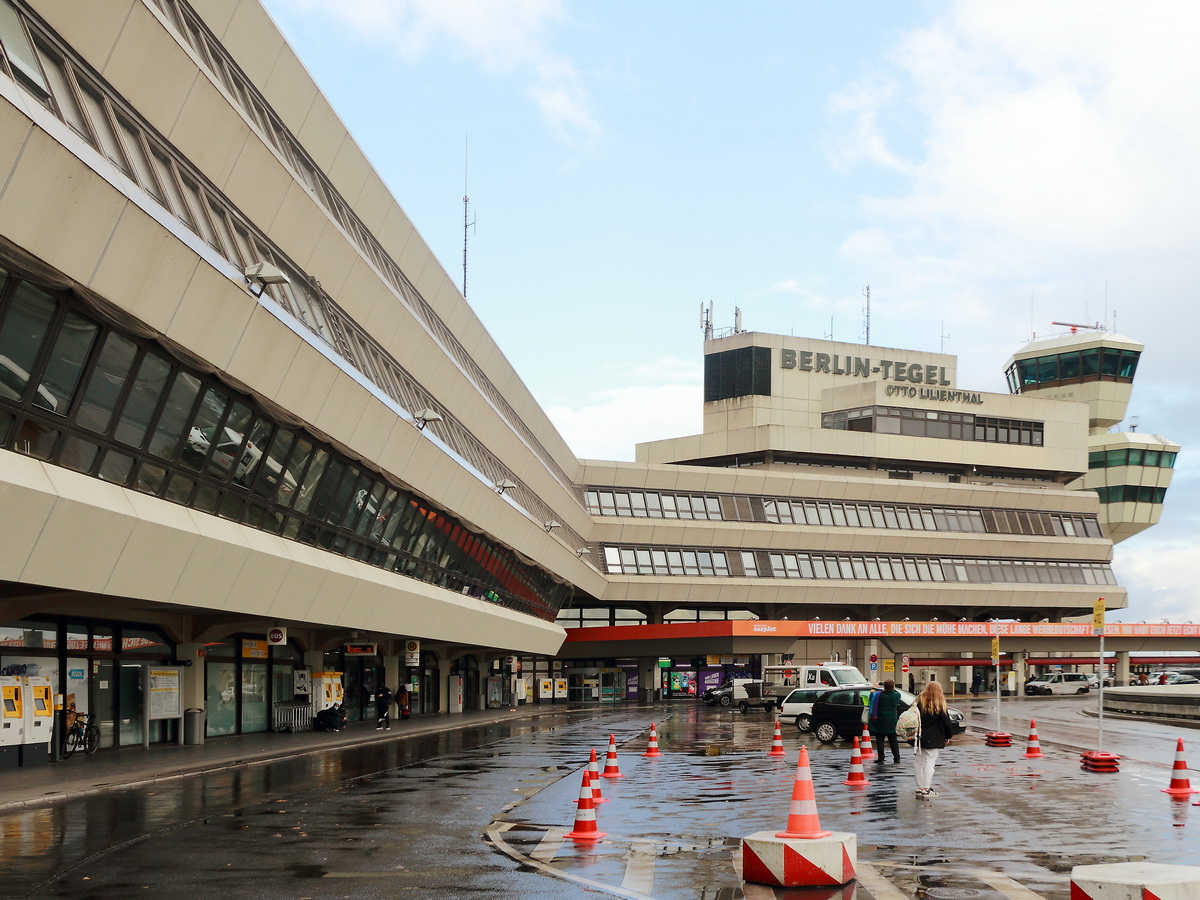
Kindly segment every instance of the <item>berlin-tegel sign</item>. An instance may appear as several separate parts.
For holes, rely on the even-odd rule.
[[[1093,637],[1093,625],[1090,619],[1086,622],[1056,623],[1045,622],[1029,623],[1004,621],[982,622],[787,621],[731,621],[734,635],[768,634],[777,636],[803,638],[838,637],[992,637]],[[1109,623],[1105,625],[1105,635],[1111,637],[1200,637],[1200,624]]]

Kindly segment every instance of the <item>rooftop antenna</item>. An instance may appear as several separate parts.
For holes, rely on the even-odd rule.
[[[735,306],[734,325],[734,333],[738,334],[743,332],[742,321],[742,312],[740,308]]]
[[[1130,432],[1136,432],[1138,427],[1140,423],[1139,416],[1135,415],[1131,417],[1130,424]]]
[[[871,343],[870,332],[870,317],[871,313],[870,306],[871,302],[870,297],[870,286],[866,285],[863,289],[863,294],[865,299],[863,308],[864,312],[865,328],[865,343],[868,347]]]
[[[940,348],[940,352],[944,353],[944,346],[945,340],[951,336],[950,332],[944,332],[944,319],[941,323],[940,334],[941,341]]]
[[[1108,279],[1106,275],[1104,285],[1104,318],[1106,327],[1108,323]]]
[[[706,306],[702,300],[700,307],[701,313],[701,325],[704,335],[704,340],[711,340],[713,337],[713,305],[711,299]]]
[[[464,194],[463,198],[464,214],[463,271],[462,292],[464,301],[467,297],[468,252],[469,234],[474,230],[475,220],[469,216],[469,198],[467,189],[468,173],[468,162],[469,138],[464,138]]]
[[[834,326],[834,318],[835,317],[831,316],[830,325],[830,329],[829,333],[824,336],[828,340],[833,340]]]

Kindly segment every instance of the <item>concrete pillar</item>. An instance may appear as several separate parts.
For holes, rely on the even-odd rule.
[[[182,703],[184,709],[205,707],[205,683],[206,679],[204,651],[202,643],[179,643],[176,648],[176,660],[184,666],[181,690]]]
[[[1013,671],[1016,683],[1015,688],[1018,695],[1023,694],[1024,690],[1024,685],[1028,678],[1028,651],[1018,651],[1013,654]]]
[[[659,688],[660,674],[657,657],[643,657],[638,659],[639,683],[639,702],[653,702],[656,698],[656,692]]]
[[[384,683],[395,693],[401,682],[402,675],[399,656],[382,656],[381,660],[384,670]]]
[[[1126,686],[1130,684],[1130,651],[1119,651],[1115,653],[1116,659],[1116,666],[1114,676],[1114,685]],[[1103,665],[1100,670],[1103,672]]]

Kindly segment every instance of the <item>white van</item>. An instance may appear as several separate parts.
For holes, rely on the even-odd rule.
[[[764,667],[763,674],[764,680],[771,684],[774,693],[784,695],[792,688],[799,687],[811,688],[828,687],[864,687],[873,685],[857,667],[842,663],[829,662],[816,665],[785,665]]]
[[[1088,675],[1082,673],[1058,672],[1040,676],[1033,680],[1026,683],[1024,690],[1027,695],[1072,694],[1082,694],[1090,692]]]

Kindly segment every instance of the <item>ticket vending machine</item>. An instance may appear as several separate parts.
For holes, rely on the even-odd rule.
[[[20,757],[20,765],[25,767],[44,765],[48,763],[53,735],[53,711],[51,679],[47,676],[27,676],[22,679],[24,683],[24,734]]]
[[[24,742],[24,687],[22,678],[14,676],[0,676],[0,768],[14,768],[20,764],[21,747]]]
[[[341,672],[326,672],[312,672],[311,684],[312,712],[314,716],[323,710],[335,705],[340,705],[344,699],[344,691]]]

